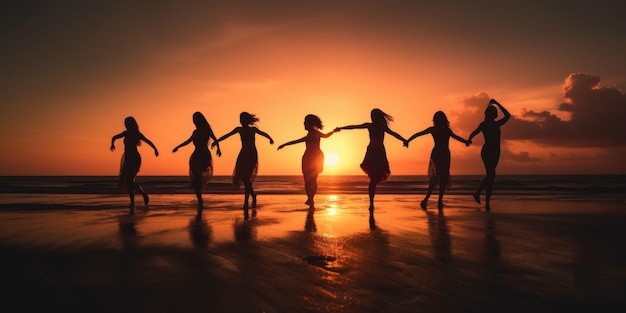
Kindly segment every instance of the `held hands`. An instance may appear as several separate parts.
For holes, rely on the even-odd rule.
[[[409,146],[409,141],[408,140],[404,140],[403,142],[403,146],[408,148]]]
[[[341,127],[337,127],[332,131],[335,132],[339,132],[341,129]]]
[[[465,141],[466,147],[469,147],[472,143],[472,141],[471,140],[467,140]]]

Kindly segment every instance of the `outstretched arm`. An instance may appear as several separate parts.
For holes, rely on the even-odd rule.
[[[418,137],[426,134],[431,133],[432,129],[432,127],[430,127],[420,132],[416,133],[410,137],[406,140],[406,141],[407,146],[409,142]]]
[[[125,136],[126,132],[127,131],[124,131],[121,133],[113,136],[111,142],[110,150],[113,151],[115,150],[114,142],[118,139],[119,139]]]
[[[470,135],[468,139],[468,141],[470,141],[471,143],[472,138],[479,134],[482,130],[482,128],[483,124],[481,123]]]
[[[226,139],[234,134],[239,132],[240,127],[237,127],[230,132],[222,136],[214,141],[211,146],[212,147],[219,145],[219,142]]]
[[[450,131],[450,136],[456,140],[461,142],[467,145],[471,144],[470,143],[470,141],[463,138],[457,135],[451,130]]]
[[[268,140],[269,138],[270,144],[271,144],[275,143],[274,142],[270,135],[269,135],[266,133],[257,128],[254,128],[257,133],[267,138]]]
[[[320,132],[318,133],[320,133],[320,137],[323,138],[327,138],[334,134],[337,131],[335,130],[334,130],[330,132],[325,134]]]
[[[356,125],[351,125],[340,127],[335,128],[334,132],[335,131],[345,130],[356,129],[361,129],[368,128],[369,124],[372,124],[370,123],[362,123],[364,124]]]
[[[306,136],[299,139],[291,141],[288,142],[280,145],[277,149],[277,150],[281,150],[282,148],[286,146],[295,144],[300,143],[305,141],[306,137]]]
[[[387,127],[385,131],[394,137],[403,142],[403,144],[406,144],[407,142],[407,140],[405,139],[400,135],[395,132],[389,128]]]
[[[140,134],[142,140],[152,147],[154,149],[155,155],[156,156],[160,155],[159,154],[157,149],[155,145],[147,138],[142,134]]]
[[[221,157],[222,154],[221,151],[219,144],[215,135],[211,128],[209,128],[209,138],[214,140],[211,146],[212,149],[215,146],[217,146],[217,150],[216,153],[218,157]]]
[[[174,148],[172,151],[173,153],[177,152],[177,150],[181,147],[185,146],[192,142],[193,135],[188,138],[190,139],[188,139]]]
[[[498,126],[502,126],[504,124],[510,119],[511,115],[499,102],[494,99],[491,99],[489,104],[493,104],[497,105],[504,115],[505,116],[501,119],[497,121]]]

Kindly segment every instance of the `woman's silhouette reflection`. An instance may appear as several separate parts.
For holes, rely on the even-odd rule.
[[[211,239],[211,234],[212,232],[210,227],[206,221],[200,216],[196,216],[190,220],[188,227],[189,233],[190,238],[193,244],[197,248],[207,248],[209,243]]]
[[[442,211],[437,214],[427,210],[428,228],[431,240],[431,244],[433,249],[433,253],[436,259],[441,262],[449,262],[451,257],[451,241],[449,228],[446,221],[446,218]]]
[[[235,239],[242,242],[253,241],[256,237],[256,229],[254,226],[254,221],[248,220],[243,220],[237,219],[233,224]]]
[[[306,217],[305,224],[305,231],[310,233],[318,231],[317,230],[317,229],[314,217],[314,213],[313,211],[309,211]]]
[[[136,227],[136,223],[137,217],[132,213],[126,213],[128,214],[123,214],[118,217],[118,227],[122,245],[123,249],[133,249],[138,247],[139,243],[139,234]]]

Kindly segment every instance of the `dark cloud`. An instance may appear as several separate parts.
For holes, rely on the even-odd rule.
[[[601,78],[584,73],[573,73],[566,78],[562,89],[564,102],[555,107],[555,111],[568,114],[570,118],[564,119],[549,111],[524,110],[521,116],[513,116],[506,126],[503,136],[503,140],[527,140],[538,144],[563,147],[609,147],[626,146],[626,95],[618,88],[614,86],[601,86]],[[462,100],[466,109],[458,115],[460,128],[470,131],[482,119],[483,109],[488,102],[489,96],[484,92]]]

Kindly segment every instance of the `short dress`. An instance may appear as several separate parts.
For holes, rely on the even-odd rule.
[[[363,171],[367,174],[370,180],[378,182],[387,180],[391,173],[387,157],[385,148],[383,144],[384,134],[384,128],[374,125],[368,129],[370,134],[370,142],[367,148],[365,156],[360,166]]]
[[[451,155],[448,146],[450,134],[450,130],[446,128],[444,129],[434,129],[431,133],[435,142],[435,146],[432,150],[428,170],[428,178],[431,182],[434,178],[439,186],[441,178],[448,178],[446,188],[450,188],[450,169]]]
[[[122,156],[120,163],[119,178],[119,187],[126,187],[126,182],[128,178],[132,178],[136,177],[140,169],[141,163],[141,156],[137,150],[124,151],[126,152]]]
[[[242,129],[240,132],[242,143],[242,147],[238,156],[233,174],[233,186],[235,189],[239,189],[244,180],[249,178],[252,183],[256,177],[258,169],[258,153],[255,144],[255,133],[253,129],[248,130]]]
[[[190,157],[189,162],[189,176],[191,187],[202,187],[208,184],[213,174],[212,156],[208,148],[209,137],[208,132],[204,133],[196,130],[192,135],[192,141],[195,147],[194,151]],[[201,186],[195,186],[196,182],[200,182]],[[195,177],[202,177],[199,180]]]
[[[317,136],[307,136],[305,140],[306,148],[302,158],[302,172],[305,179],[319,175],[323,171],[324,159],[324,154],[320,148],[320,138]]]
[[[138,134],[134,135],[128,132],[125,132],[124,140],[125,150],[120,162],[119,179],[119,187],[126,187],[126,183],[129,178],[134,179],[137,175],[140,169],[141,163],[141,157],[137,149],[140,140]]]

